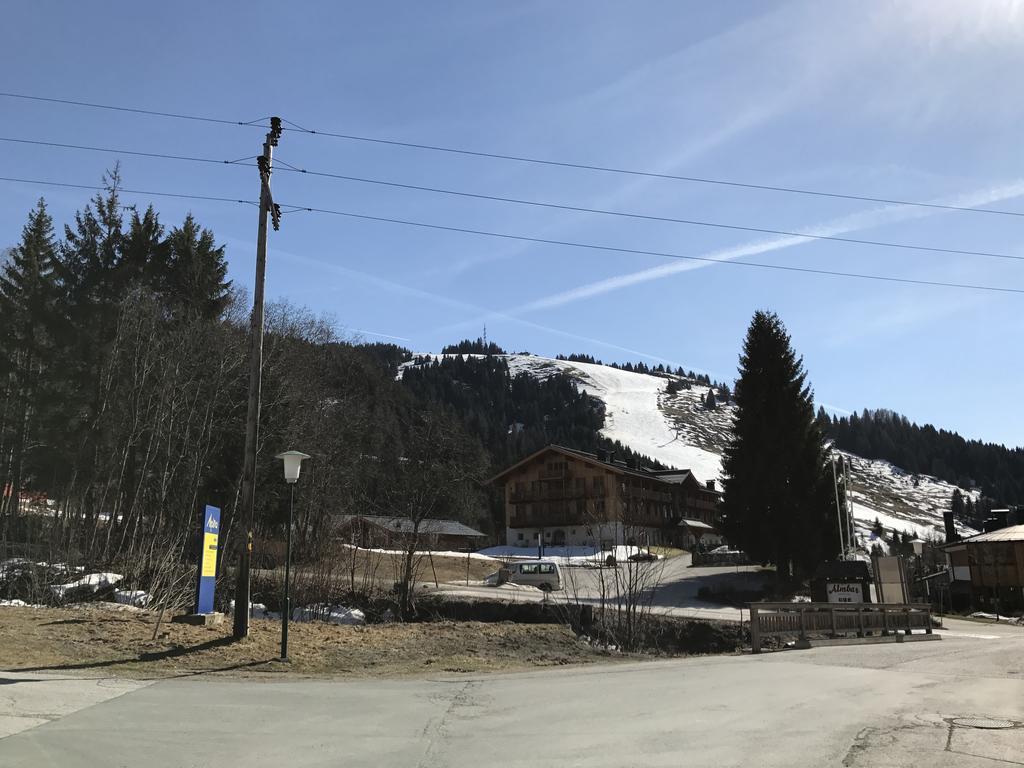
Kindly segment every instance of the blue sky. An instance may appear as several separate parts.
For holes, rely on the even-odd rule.
[[[1024,3],[923,0],[891,3],[746,2],[128,3],[6,3],[1,90],[243,120],[276,114],[310,128],[542,158],[898,199],[947,202],[1024,211],[1024,157],[1020,150],[1023,105],[1016,74],[1024,70]],[[507,348],[545,354],[588,352],[604,359],[666,361],[731,381],[745,328],[757,308],[775,309],[789,327],[820,401],[837,409],[887,407],[972,437],[1018,445],[1024,443],[1018,384],[1023,377],[1021,296],[833,278],[525,243],[295,212],[271,238],[267,293],[331,315],[344,330],[426,351],[482,331]],[[310,169],[519,198],[759,227],[1022,255],[1022,218],[916,209],[521,164],[285,133],[275,158]],[[611,246],[922,279],[1024,288],[1024,265],[1012,261],[895,250],[828,242],[794,243],[773,236],[541,209],[281,173],[272,179],[279,202]],[[231,159],[260,152],[260,130],[0,99],[4,136]],[[128,188],[255,199],[259,184],[253,168],[179,163],[125,156],[120,165]],[[227,246],[232,280],[252,290],[256,211],[251,206],[154,198],[166,224],[178,223],[189,210]],[[115,156],[0,143],[5,176],[94,184]],[[43,193],[59,223],[68,221],[87,193],[0,182],[0,244],[14,244],[32,202]]]

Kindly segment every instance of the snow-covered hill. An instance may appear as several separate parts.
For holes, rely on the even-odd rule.
[[[531,355],[506,355],[510,370],[541,378],[562,373],[574,378],[578,388],[601,400],[605,406],[604,436],[621,442],[637,452],[674,467],[691,469],[699,480],[720,479],[722,453],[730,434],[734,405],[722,402],[724,393],[714,390],[720,402],[714,409],[705,409],[704,400],[709,388],[695,381],[668,375],[654,375],[625,371],[601,365],[552,359]],[[925,538],[943,534],[943,512],[949,508],[955,486],[936,478],[920,475],[912,476],[885,461],[869,460],[847,454],[852,462],[851,476],[855,523],[863,542],[867,541],[873,523],[877,518],[887,532],[893,528]],[[684,387],[673,394],[667,391],[668,382],[675,380]]]

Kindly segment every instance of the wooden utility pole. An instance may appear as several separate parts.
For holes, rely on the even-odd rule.
[[[273,116],[270,120],[271,127],[263,146],[263,154],[256,159],[261,183],[255,281],[250,333],[250,361],[248,401],[241,496],[239,509],[240,519],[244,524],[245,538],[240,553],[236,582],[233,633],[236,639],[247,637],[249,632],[250,580],[251,555],[253,540],[256,463],[260,415],[264,326],[264,292],[267,246],[267,216],[271,215],[274,229],[278,231],[280,222],[280,208],[273,202],[270,185],[273,149],[278,143],[282,130],[281,119]]]

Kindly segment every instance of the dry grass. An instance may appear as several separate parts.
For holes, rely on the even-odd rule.
[[[389,677],[425,674],[513,670],[557,665],[591,663],[612,657],[578,640],[568,628],[558,625],[460,622],[342,626],[313,623],[290,624],[289,663],[279,662],[280,623],[254,619],[249,639],[232,642],[230,620],[217,627],[197,627],[181,624],[162,624],[157,641],[151,640],[157,615],[147,611],[113,609],[109,604],[87,604],[61,609],[0,607],[0,670],[69,672],[90,675],[156,678],[205,673],[248,676],[281,675],[344,677]]]
[[[334,561],[315,563],[301,563],[293,567],[293,587],[300,596],[306,584],[323,584],[318,578],[329,573],[328,581],[338,592],[350,587],[357,591],[369,588],[388,590],[401,576],[403,555],[345,548]],[[488,558],[428,555],[418,552],[414,561],[416,568],[414,581],[421,583],[465,583],[467,578],[473,582],[479,582],[502,567],[500,560]],[[283,584],[284,568],[280,566],[274,569],[254,569],[254,575],[278,585]],[[314,594],[309,596],[311,602],[324,601],[327,596]]]

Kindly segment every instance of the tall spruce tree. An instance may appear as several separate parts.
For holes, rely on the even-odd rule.
[[[168,268],[167,243],[164,237],[164,228],[155,209],[150,205],[141,216],[134,207],[121,243],[121,253],[118,265],[118,282],[123,295],[136,286],[143,286],[158,292],[163,288]]]
[[[951,502],[951,509],[954,519],[959,522],[965,521],[966,507],[963,495],[959,488],[955,488],[952,495]]]
[[[838,553],[835,502],[823,436],[815,415],[812,394],[801,359],[796,356],[782,322],[773,312],[757,311],[748,330],[740,360],[740,377],[733,392],[736,405],[733,435],[724,456],[724,528],[729,541],[745,550],[753,560],[776,565],[780,581],[804,577],[817,565]]]
[[[226,280],[227,268],[224,246],[216,246],[213,233],[200,227],[190,213],[181,226],[172,229],[166,240],[168,262],[165,288],[169,304],[185,317],[211,319],[218,317],[225,310],[230,298],[230,281]]]
[[[0,426],[0,486],[11,492],[0,494],[0,505],[10,504],[17,499],[17,492],[31,479],[30,444],[39,442],[33,436],[40,409],[48,401],[44,379],[48,366],[52,362],[57,321],[57,247],[52,220],[47,211],[45,201],[40,199],[24,227],[20,244],[12,250],[0,276],[0,371],[2,375],[3,399]]]

